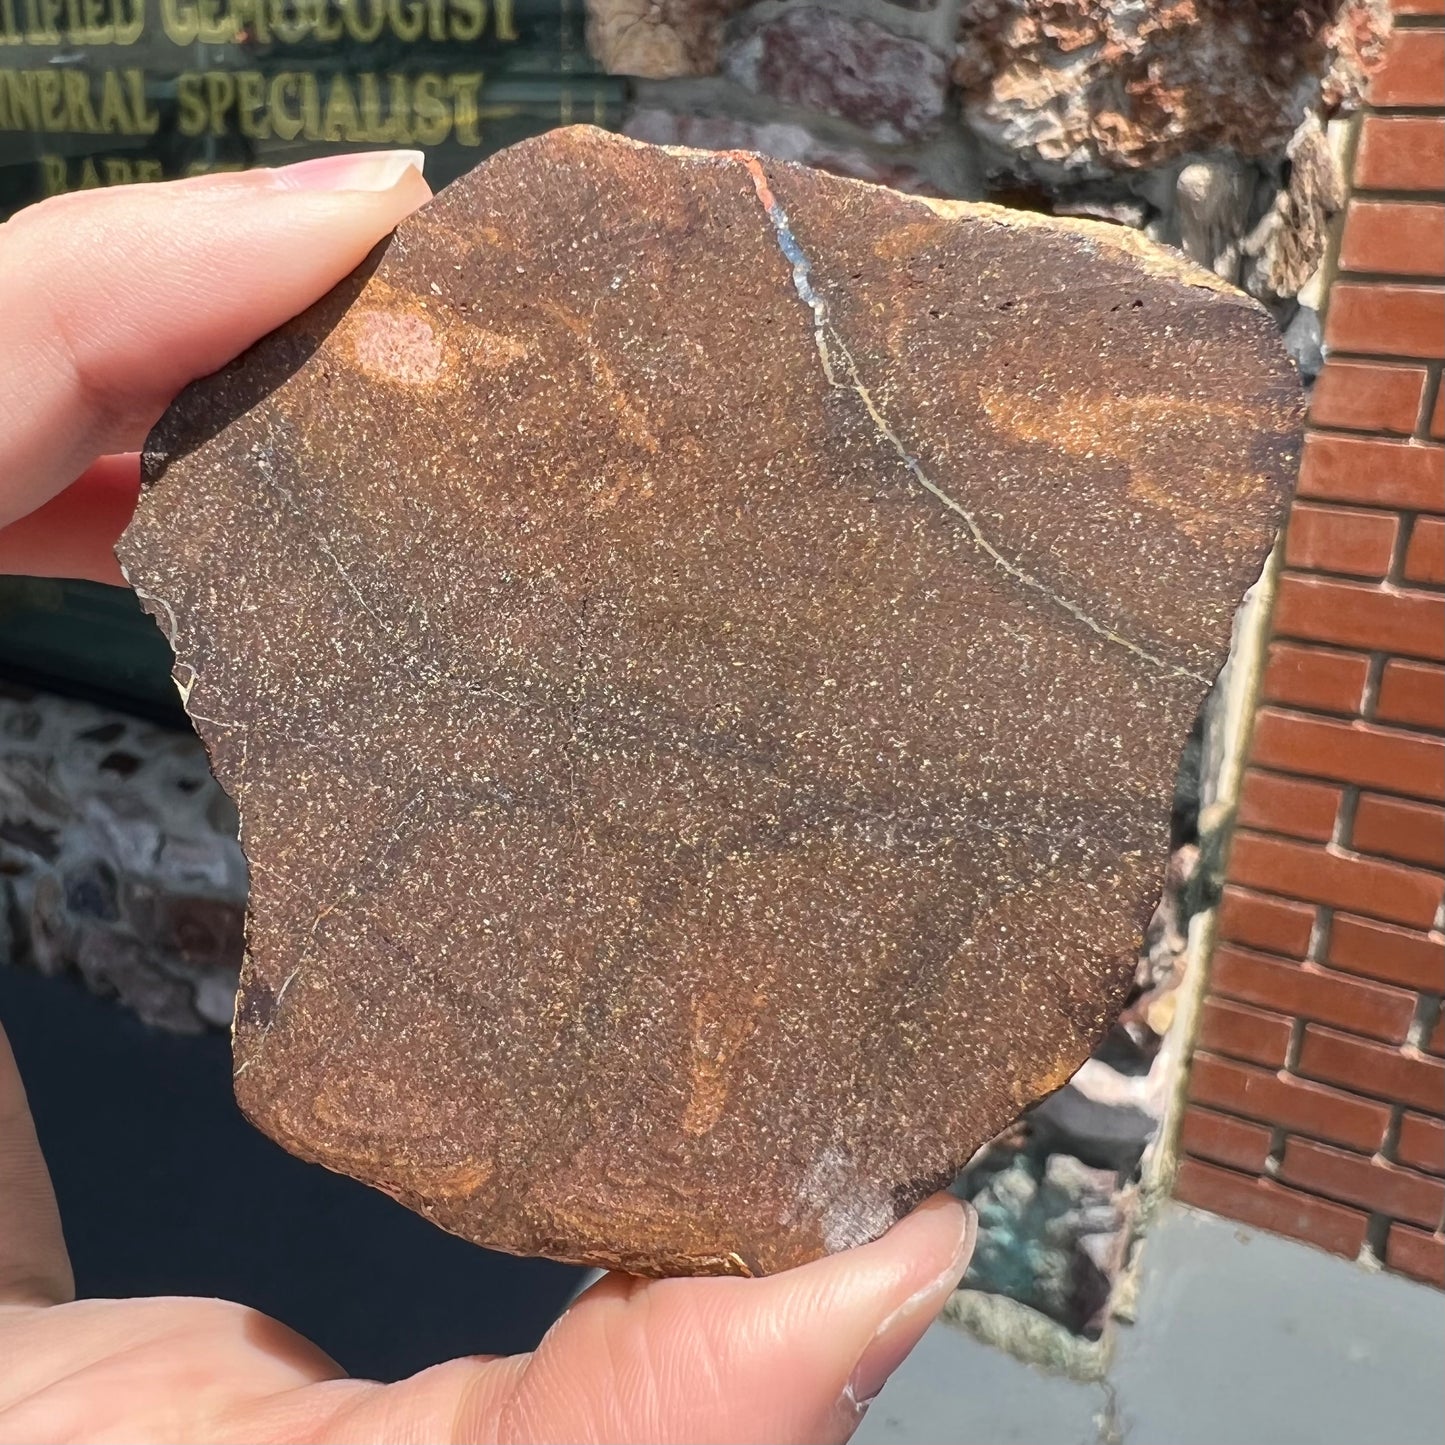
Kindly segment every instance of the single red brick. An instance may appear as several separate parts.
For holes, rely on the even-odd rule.
[[[1445,289],[1435,286],[1369,282],[1339,281],[1331,289],[1325,327],[1325,343],[1331,351],[1437,360],[1445,354]]]
[[[1398,515],[1389,512],[1297,502],[1290,512],[1285,541],[1285,564],[1294,568],[1347,574],[1360,577],[1383,578],[1390,568],[1399,525]]]
[[[1192,1105],[1184,1110],[1179,1137],[1180,1148],[1185,1153],[1258,1174],[1263,1172],[1270,1153],[1271,1129]]]
[[[1251,752],[1254,765],[1434,800],[1445,794],[1445,740],[1363,723],[1317,717],[1265,707],[1256,716]]]
[[[1406,1111],[1401,1117],[1395,1153],[1399,1162],[1439,1175],[1445,1175],[1445,1121]]]
[[[1445,1100],[1445,1062],[1342,1034],[1315,1024],[1308,1024],[1300,1051],[1299,1070],[1300,1074],[1426,1110],[1439,1110]]]
[[[1445,595],[1286,573],[1279,582],[1272,621],[1274,632],[1281,637],[1378,650],[1431,660],[1445,659]]]
[[[1303,958],[1309,946],[1315,918],[1315,907],[1258,893],[1230,884],[1223,889],[1217,921],[1217,932],[1221,939],[1296,958]]]
[[[1319,1084],[1199,1052],[1194,1056],[1189,1073],[1189,1098],[1193,1102],[1365,1151],[1374,1151],[1381,1146],[1391,1113],[1385,1105]]]
[[[1369,103],[1376,108],[1411,107],[1439,107],[1445,104],[1445,32],[1431,29],[1396,29],[1388,38],[1384,63],[1374,75],[1369,88]]]
[[[1315,432],[1306,435],[1298,485],[1298,496],[1322,500],[1439,513],[1445,509],[1445,448],[1417,442],[1357,437]]]
[[[1445,186],[1445,117],[1385,116],[1365,116],[1360,132],[1354,167],[1354,183],[1360,190],[1438,191]]]
[[[1331,839],[1343,792],[1342,788],[1251,768],[1246,771],[1242,785],[1237,817],[1240,824],[1263,831],[1271,831],[1294,837],[1323,842]]]
[[[1386,1262],[1388,1267],[1429,1284],[1445,1286],[1445,1239],[1405,1225],[1397,1224],[1391,1227],[1386,1246]]]
[[[1433,1229],[1445,1215],[1445,1183],[1392,1164],[1303,1139],[1288,1139],[1278,1177],[1285,1183],[1400,1220]]]
[[[1182,1160],[1175,1178],[1174,1197],[1181,1202],[1245,1223],[1309,1243],[1349,1258],[1355,1258],[1364,1244],[1367,1217],[1362,1213],[1292,1190],[1271,1180],[1234,1173],[1194,1159]]]
[[[1437,1008],[1436,1018],[1429,1035],[1424,1044],[1424,1049],[1428,1052],[1437,1056],[1445,1055],[1445,1012],[1440,1012]]]
[[[1369,673],[1369,657],[1360,654],[1328,650],[1291,643],[1275,642],[1270,647],[1261,686],[1264,700],[1339,713],[1354,714],[1360,710]]]
[[[1376,432],[1396,433],[1408,437],[1414,433],[1419,417],[1428,374],[1424,367],[1330,359],[1317,377],[1310,399],[1310,420],[1313,425]]]
[[[1339,853],[1318,845],[1241,830],[1234,837],[1228,873],[1229,878],[1248,887],[1419,928],[1429,928],[1445,892],[1445,877],[1385,861]]]
[[[1429,436],[1436,441],[1445,440],[1445,388],[1437,376],[1435,397],[1431,410],[1431,416],[1428,431]]]
[[[1350,845],[1355,850],[1439,868],[1445,866],[1445,808],[1367,793],[1358,800]]]
[[[1211,964],[1210,989],[1215,993],[1287,1015],[1324,1022],[1392,1043],[1403,1043],[1413,1021],[1416,1003],[1415,994],[1377,983],[1357,980],[1304,965],[1286,963],[1225,945],[1216,950]],[[1275,1060],[1261,1057],[1258,1062],[1271,1063]]]
[[[1275,1068],[1285,1065],[1292,1029],[1291,1020],[1218,999],[1205,999],[1201,1010],[1197,1046],[1214,1054],[1233,1057]]]
[[[1351,916],[1337,912],[1331,921],[1327,959],[1332,967],[1419,991],[1436,993],[1445,990],[1445,939]]]
[[[1445,206],[1426,202],[1355,200],[1348,207],[1338,263],[1342,271],[1366,272],[1435,277],[1445,274]]]
[[[1445,727],[1445,668],[1419,662],[1391,659],[1384,666],[1375,709],[1376,716],[1382,721],[1416,725],[1438,731]]]
[[[1404,559],[1403,574],[1407,581],[1425,584],[1445,585],[1445,519],[1420,515],[1413,523]]]

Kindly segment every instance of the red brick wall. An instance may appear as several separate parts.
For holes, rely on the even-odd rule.
[[[1445,330],[1445,0],[1395,0],[1396,27],[1361,124],[1324,331],[1329,359],[1312,396],[1309,435],[1288,528],[1268,654],[1181,1126],[1177,1199],[1353,1257],[1367,1251],[1395,1271],[1445,1284],[1445,1066],[1440,998],[1445,988],[1445,738],[1445,472],[1441,377]]]

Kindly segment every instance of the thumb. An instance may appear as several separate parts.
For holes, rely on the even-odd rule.
[[[255,341],[315,301],[359,264],[375,244],[430,195],[420,173],[420,152],[388,152],[324,158],[287,167],[67,195],[27,208],[0,228],[0,522],[0,526],[44,504],[104,453],[136,450],[168,402],[185,384],[220,367]]]
[[[455,1420],[457,1439],[477,1440],[838,1442],[851,1435],[869,1401],[925,1331],[961,1277],[974,1242],[973,1210],[940,1194],[873,1243],[764,1279],[681,1279],[644,1281],[613,1274],[582,1295],[519,1371],[512,1360],[481,1367]],[[434,1386],[446,1389],[439,1375],[466,1366],[459,1362],[428,1373]]]

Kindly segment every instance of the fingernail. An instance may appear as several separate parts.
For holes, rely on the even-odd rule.
[[[292,164],[268,172],[274,185],[290,189],[320,191],[387,191],[397,185],[409,170],[415,170],[419,176],[423,173],[425,154],[418,150],[390,150],[325,156]]]
[[[958,1243],[948,1267],[929,1283],[912,1294],[885,1319],[862,1354],[849,1381],[847,1392],[850,1402],[860,1411],[875,1398],[890,1376],[919,1341],[961,1279],[972,1253],[977,1227],[977,1217],[971,1205],[962,1202]]]

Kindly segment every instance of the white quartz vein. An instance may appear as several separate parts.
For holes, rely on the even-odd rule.
[[[982,530],[973,514],[934,482],[916,457],[910,453],[875,402],[848,347],[828,320],[826,302],[813,286],[809,259],[792,231],[786,211],[775,196],[757,157],[745,152],[735,152],[731,155],[744,166],[775,234],[780,251],[790,266],[794,289],[813,317],[813,335],[827,382],[832,387],[853,392],[861,402],[880,437],[888,444],[918,484],[962,520],[974,545],[1015,581],[1037,592],[1094,633],[1168,673],[1208,684],[1208,678],[1158,657],[1095,618],[1001,553]],[[844,379],[839,380],[840,362]]]

